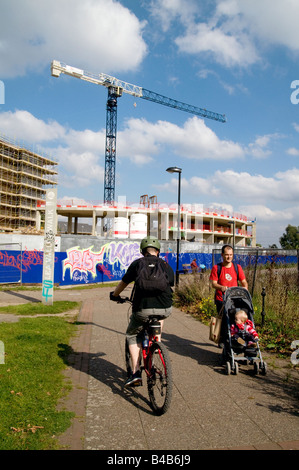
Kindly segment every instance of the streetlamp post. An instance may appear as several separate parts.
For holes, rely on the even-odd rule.
[[[235,220],[231,221],[228,221],[228,224],[233,225],[233,251],[235,247]]]
[[[176,271],[176,278],[175,282],[176,286],[178,285],[179,281],[179,258],[180,250],[181,228],[181,220],[180,209],[181,201],[180,203],[181,195],[181,175],[182,169],[177,167],[168,167],[166,171],[170,173],[178,173],[178,209],[177,230],[177,250]]]

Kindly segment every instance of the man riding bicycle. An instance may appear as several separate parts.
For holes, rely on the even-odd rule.
[[[142,381],[139,360],[141,347],[141,343],[138,334],[142,331],[144,323],[150,315],[155,315],[163,326],[163,319],[167,318],[171,313],[172,307],[172,298],[173,294],[171,286],[174,286],[174,273],[170,265],[163,260],[162,266],[166,274],[167,282],[163,290],[155,293],[141,290],[135,282],[135,284],[132,307],[132,313],[126,333],[132,364],[132,374],[125,383],[125,387],[132,386],[141,385]],[[128,284],[137,280],[142,262],[142,257],[131,263],[126,273],[115,289],[110,295],[110,299],[117,302],[120,299],[119,294],[126,288]],[[141,240],[140,249],[142,256],[148,258],[149,263],[156,264],[160,251],[160,244],[157,238],[153,237],[148,237]]]

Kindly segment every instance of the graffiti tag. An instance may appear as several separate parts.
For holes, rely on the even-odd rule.
[[[20,270],[20,269],[24,272],[28,272],[32,266],[43,265],[43,251],[39,251],[35,249],[31,251],[24,251],[23,253],[16,256],[14,255],[10,255],[5,251],[0,251],[0,265],[7,267],[12,267]],[[58,260],[55,258],[55,262]]]
[[[50,280],[44,280],[42,284],[42,295],[45,299],[45,301],[46,301],[54,296],[53,295],[52,293],[53,291],[53,282]]]
[[[92,251],[93,246],[86,249],[81,249],[77,246],[67,250],[67,257],[63,262],[63,278],[64,280],[66,271],[69,270],[71,279],[78,280],[78,273],[90,274],[95,279],[97,272],[101,272],[111,278],[112,276],[108,268],[104,266],[104,262],[110,265],[113,273],[119,264],[120,270],[126,270],[131,263],[133,261],[141,256],[138,242],[132,242],[113,241],[102,246],[99,252]],[[75,278],[74,277],[74,273],[78,271]]]
[[[63,262],[63,280],[65,275],[66,270],[69,269],[71,279],[73,279],[73,276],[76,270],[77,271],[85,273],[90,273],[94,279],[96,275],[96,265],[103,262],[103,254],[105,250],[105,246],[103,246],[100,252],[93,252],[91,247],[84,249],[80,250],[78,246],[67,250],[67,258]]]
[[[140,250],[138,242],[129,243],[119,242],[113,242],[105,245],[108,256],[108,263],[112,265],[119,263],[126,270],[132,262],[137,258],[141,257]]]

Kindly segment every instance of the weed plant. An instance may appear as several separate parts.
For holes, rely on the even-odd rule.
[[[299,340],[299,295],[298,274],[297,267],[289,267],[285,266],[278,268],[272,263],[257,271],[253,299],[253,303],[257,314],[255,321],[260,330],[261,338],[261,344],[267,349],[282,355],[289,355],[291,352],[290,346],[293,340]],[[264,297],[264,307],[262,301],[263,296],[261,295],[263,287],[266,295]],[[264,321],[261,314],[264,308]]]
[[[185,275],[180,276],[180,281],[175,293],[174,302],[176,306],[185,311],[196,316],[199,319],[205,323],[208,323],[212,315],[216,313],[214,302],[214,297],[215,291],[210,287],[209,280],[209,272],[204,273]]]

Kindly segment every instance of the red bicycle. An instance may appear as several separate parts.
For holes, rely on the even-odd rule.
[[[168,409],[170,405],[172,396],[172,373],[171,364],[168,351],[165,345],[158,341],[158,337],[161,333],[161,325],[156,316],[150,316],[148,320],[144,324],[143,329],[139,336],[142,338],[141,360],[141,371],[144,371],[146,376],[148,393],[151,406],[156,415],[163,415]],[[128,377],[132,374],[131,359],[128,344],[126,339],[125,348],[125,356]],[[130,299],[121,299],[126,302],[130,302]]]

